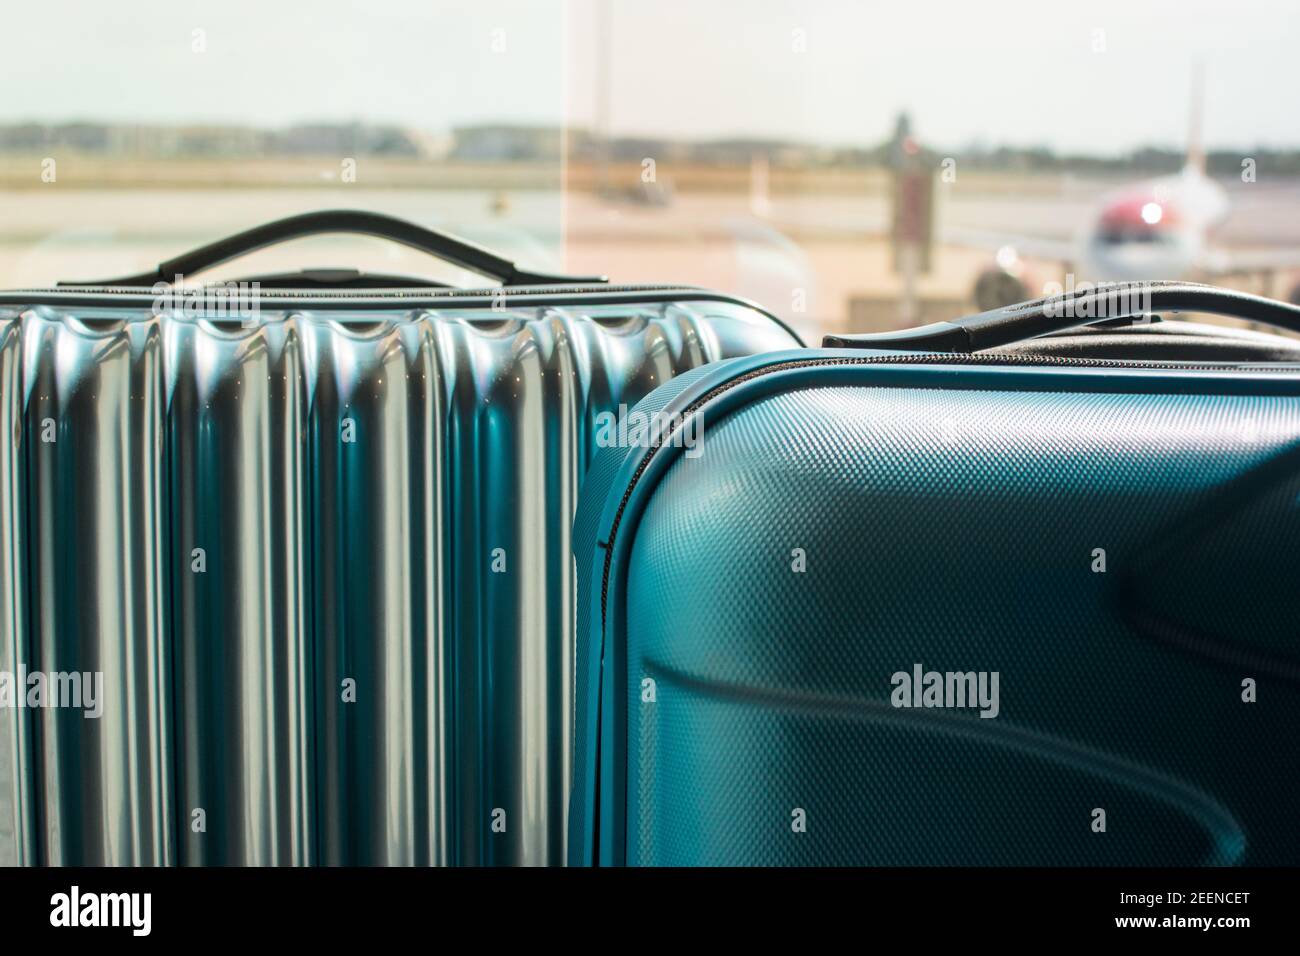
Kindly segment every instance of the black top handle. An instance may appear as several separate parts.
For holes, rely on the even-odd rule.
[[[335,233],[361,234],[387,239],[418,250],[475,273],[500,281],[504,286],[601,284],[609,280],[604,276],[585,277],[551,274],[529,271],[490,251],[465,240],[390,215],[360,210],[326,210],[288,217],[232,235],[163,262],[154,271],[127,277],[89,282],[59,282],[60,286],[152,286],[159,283],[171,284],[177,276],[191,276],[230,260],[271,245],[307,236]]]
[[[1090,284],[1062,294],[1034,300],[952,320],[896,331],[868,334],[824,337],[823,347],[966,353],[1008,345],[1030,338],[1101,321],[1137,317],[1158,312],[1195,312],[1220,315],[1267,324],[1300,334],[1300,307],[1273,299],[1196,283],[1165,281]]]

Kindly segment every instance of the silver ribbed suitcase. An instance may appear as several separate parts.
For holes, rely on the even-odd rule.
[[[260,290],[256,318],[241,312],[234,293],[188,304],[135,276],[129,284],[0,294],[0,675],[10,674],[10,697],[0,705],[0,864],[544,864],[564,861],[571,758],[575,587],[569,533],[580,479],[595,450],[597,417],[630,406],[664,380],[707,361],[798,344],[792,333],[753,306],[703,290],[609,286],[520,273],[481,250],[377,217],[340,213],[296,219],[295,234],[342,229],[383,234],[517,284],[475,292],[448,289]],[[192,272],[293,230],[235,238],[159,268]],[[99,707],[51,706],[75,674],[84,677],[81,701]],[[32,675],[45,675],[46,696],[31,704]]]

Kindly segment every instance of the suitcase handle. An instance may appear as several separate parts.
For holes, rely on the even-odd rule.
[[[498,280],[505,286],[538,285],[582,285],[608,282],[604,276],[584,277],[560,275],[529,271],[490,251],[465,240],[420,226],[407,220],[379,213],[357,210],[326,210],[292,216],[255,227],[182,254],[160,264],[156,270],[138,275],[91,282],[59,282],[60,286],[152,286],[159,283],[171,284],[177,276],[191,276],[230,260],[278,243],[313,235],[340,233],[367,235],[391,240],[478,274]]]
[[[828,335],[823,339],[823,348],[860,348],[936,352],[968,353],[1012,344],[1019,341],[1096,322],[1147,315],[1156,311],[1209,313],[1262,323],[1300,333],[1300,307],[1272,299],[1202,284],[1170,281],[1102,284],[947,321],[897,331],[844,336]]]

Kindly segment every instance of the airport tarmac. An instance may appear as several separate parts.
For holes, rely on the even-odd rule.
[[[118,189],[63,186],[0,190],[0,289],[47,285],[59,280],[101,278],[141,271],[176,253],[261,222],[318,208],[371,208],[456,232],[538,267],[608,275],[617,282],[678,282],[715,288],[758,301],[814,337],[821,331],[845,329],[862,302],[897,298],[902,288],[886,235],[890,216],[889,198],[878,188],[865,195],[785,192],[757,202],[745,192],[677,193],[666,206],[606,201],[587,191],[371,188],[338,184],[324,187]],[[978,230],[1070,240],[1117,181],[1060,176],[1032,178],[1018,191],[1015,176],[996,180],[986,175],[937,187],[936,235]],[[1232,249],[1300,247],[1300,180],[1226,185],[1233,207],[1215,240]],[[348,266],[397,273],[430,274],[427,260],[418,253],[366,238],[324,237],[264,252],[214,272],[213,279],[316,265]],[[976,275],[992,262],[991,250],[939,242],[930,269],[917,283],[921,298],[956,306],[968,302]],[[1064,278],[1061,262],[1026,262],[1030,291]],[[1268,290],[1249,279],[1232,285],[1286,296],[1293,277],[1277,274]],[[443,270],[431,273],[455,282],[478,284],[472,277]]]

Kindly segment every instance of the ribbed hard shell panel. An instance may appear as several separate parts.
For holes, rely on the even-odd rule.
[[[16,312],[0,312],[0,418],[5,432],[0,437],[0,673],[14,674],[26,654],[25,547],[25,507],[21,420],[23,404],[22,340]],[[29,726],[16,709],[0,707],[0,866],[11,866],[34,862],[34,823],[28,777],[18,769],[33,764]]]
[[[276,313],[249,325],[117,309],[14,309],[0,313],[0,434],[0,536],[0,671],[103,671],[103,715],[87,719],[80,709],[0,708],[0,863],[539,864],[563,862],[572,746],[575,590],[569,529],[600,413],[631,405],[663,381],[704,361],[795,344],[774,322],[737,304],[700,302],[563,309]]]
[[[446,400],[433,323],[380,321],[362,328],[310,322],[316,385],[310,426],[313,578],[317,644],[318,785],[323,863],[415,864],[446,861],[446,765],[441,737],[454,726],[447,714],[445,591],[443,456]]]
[[[176,657],[174,668],[181,862],[200,864],[296,864],[310,862],[310,740],[308,714],[311,622],[305,602],[307,555],[305,444],[307,413],[302,328],[293,320],[255,329],[220,328],[209,323],[167,322],[166,337],[170,397],[166,444],[169,462],[171,629]]]
[[[30,312],[23,320],[25,401],[18,444],[24,451],[27,526],[25,585],[29,602],[24,652],[18,663],[32,672],[80,674],[83,682],[102,683],[98,718],[77,707],[39,707],[28,711],[35,770],[29,785],[40,821],[36,842],[39,861],[54,864],[159,864],[173,858],[170,714],[167,701],[171,661],[164,620],[166,587],[163,328],[156,317],[124,322],[117,316],[63,316]]]

